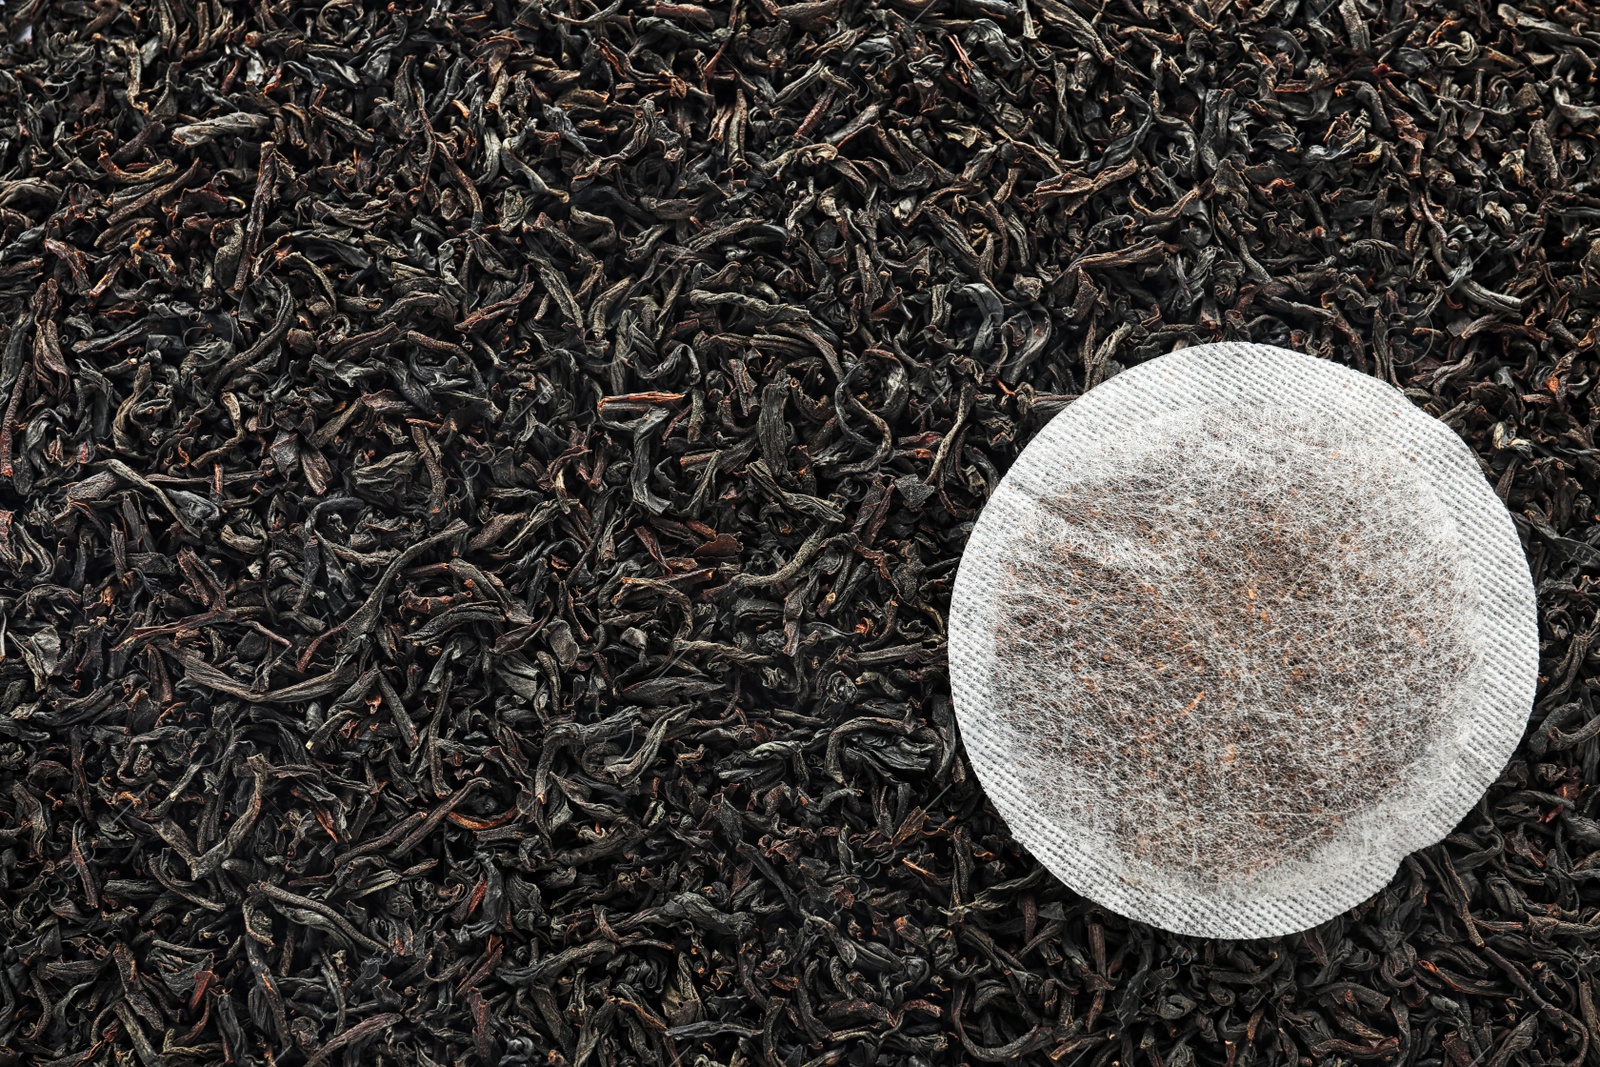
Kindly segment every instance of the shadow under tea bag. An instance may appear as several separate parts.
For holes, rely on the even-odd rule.
[[[959,564],[949,622],[951,678],[960,730],[978,776],[1016,838],[1068,886],[1129,917],[1184,934],[1264,937],[1305,929],[1349,909],[1385,886],[1406,854],[1444,838],[1496,778],[1525,729],[1539,663],[1535,600],[1525,556],[1511,520],[1465,443],[1388,384],[1327,361],[1275,347],[1224,342],[1185,349],[1125,371],[1072,402],[1027,447],[982,512]]]

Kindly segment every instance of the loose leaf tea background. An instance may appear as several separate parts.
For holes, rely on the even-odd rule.
[[[1165,1067],[1404,1059],[1463,1067],[1595,1060],[1599,822],[1596,817],[1594,433],[1600,206],[1594,187],[1600,18],[1586,3],[986,0],[669,3],[216,3],[34,1],[7,5],[0,119],[0,1062],[181,1064],[1044,1063]],[[1392,380],[1471,442],[1525,535],[1543,612],[1546,672],[1528,738],[1502,780],[1448,842],[1406,860],[1392,886],[1353,913],[1304,935],[1250,944],[1190,940],[1131,925],[1064,890],[1010,840],[966,768],[949,705],[942,628],[953,570],[974,516],[1024,442],[1069,399],[1119,369],[1185,344],[1231,337],[1307,350]]]

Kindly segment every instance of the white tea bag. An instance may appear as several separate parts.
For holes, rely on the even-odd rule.
[[[1525,728],[1536,682],[1538,650],[1535,597],[1517,531],[1464,442],[1386,383],[1324,360],[1266,345],[1227,343],[1191,347],[1125,371],[1072,402],[1026,448],[984,509],[960,561],[949,621],[951,679],[960,729],[977,775],[1017,839],[1067,885],[1123,915],[1184,934],[1253,938],[1303,930],[1347,910],[1384,887],[1405,855],[1446,836],[1503,768]]]

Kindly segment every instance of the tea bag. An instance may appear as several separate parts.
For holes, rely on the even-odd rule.
[[[1274,347],[1226,342],[1185,349],[1120,373],[1070,404],[1027,447],[985,507],[959,563],[949,621],[951,677],[960,731],[977,775],[1016,838],[1069,887],[1129,917],[1184,934],[1254,938],[1303,930],[1351,908],[1385,886],[1403,857],[1446,836],[1500,772],[1523,732],[1533,699],[1538,657],[1535,595],[1515,527],[1464,442],[1386,383],[1324,360]]]

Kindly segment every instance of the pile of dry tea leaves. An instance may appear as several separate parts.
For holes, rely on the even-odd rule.
[[[1456,1067],[1582,1062],[1597,1054],[1595,607],[1595,420],[1600,29],[1588,0],[852,0],[661,2],[7,0],[0,76],[0,1064],[683,1064],[1054,1063],[1072,1067],[1402,1060]],[[1280,344],[1390,379],[1469,441],[1524,534],[1542,610],[1543,678],[1529,736],[1484,803],[1368,904],[1305,935],[1254,943],[1190,941],[1117,919],[1065,890],[1013,841],[978,789],[955,733],[943,643],[953,569],[984,499],[1051,413],[1116,371],[1188,344],[1231,339]]]

